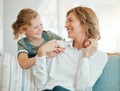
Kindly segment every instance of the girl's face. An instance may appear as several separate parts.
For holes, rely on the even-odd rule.
[[[67,17],[67,19],[65,25],[66,30],[67,28],[68,33],[68,37],[72,39],[79,39],[80,36],[84,36],[85,38],[85,29],[81,24],[79,20],[72,11]]]
[[[32,19],[30,23],[32,24],[30,25],[28,25],[25,31],[26,36],[29,38],[38,39],[36,38],[41,38],[42,37],[42,33],[43,29],[42,22],[39,15],[35,18],[33,19]]]

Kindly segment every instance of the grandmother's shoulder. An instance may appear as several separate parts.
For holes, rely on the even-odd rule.
[[[107,52],[101,51],[102,50],[97,50],[95,53],[96,56],[108,58]]]

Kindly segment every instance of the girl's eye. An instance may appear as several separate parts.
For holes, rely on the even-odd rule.
[[[34,29],[38,28],[38,26],[35,26]]]
[[[40,26],[43,26],[41,23]]]
[[[43,26],[42,25],[42,24],[38,25],[33,28],[36,29]]]

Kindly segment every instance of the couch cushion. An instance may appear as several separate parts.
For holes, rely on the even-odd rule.
[[[96,83],[95,84],[93,88],[93,91],[120,91],[120,56],[115,55],[113,56],[109,56],[108,62],[105,67],[103,71],[103,73]]]
[[[4,52],[0,51],[0,91],[35,91],[33,90],[34,88],[34,84],[31,83],[35,83],[30,81],[34,81],[32,73],[31,73],[30,69],[28,70],[23,70],[20,66],[17,59],[16,55],[10,54],[12,53]],[[32,78],[33,80],[31,80]]]
[[[20,84],[21,79],[20,76],[21,78],[20,73],[21,69],[18,68],[20,68],[18,64],[17,63],[17,58],[13,55],[7,52],[0,51],[0,91],[21,91],[21,88],[19,87],[21,83]]]

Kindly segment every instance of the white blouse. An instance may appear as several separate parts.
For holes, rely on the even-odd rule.
[[[69,90],[74,91],[92,91],[92,88],[97,80],[100,76],[101,75],[105,65],[107,63],[108,57],[106,54],[98,50],[92,54],[91,55],[89,58],[83,58],[83,54],[84,48],[80,50],[75,49],[77,48],[72,47],[72,41],[58,41],[58,44],[59,42],[61,46],[65,47],[65,51],[52,58],[46,58],[46,56],[41,57],[37,57],[36,55],[36,64],[33,68],[32,66],[33,73],[35,77],[35,85],[38,91],[40,91],[46,89],[52,89],[56,86],[61,86]]]

